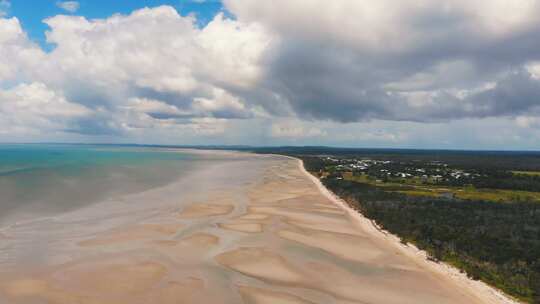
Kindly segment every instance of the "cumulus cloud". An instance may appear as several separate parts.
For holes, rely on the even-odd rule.
[[[52,90],[42,83],[36,83],[24,84],[5,90],[0,90],[0,133],[7,134],[17,133],[22,135],[30,133],[67,132],[77,129],[80,121],[91,116],[92,111],[81,105],[69,102],[62,94]]]
[[[134,12],[127,16],[118,15],[102,20],[88,20],[83,17],[61,16],[52,17],[44,21],[52,28],[47,33],[47,41],[57,46],[49,57],[52,62],[49,68],[58,70],[60,76],[67,73],[81,80],[90,81],[99,86],[116,87],[120,86],[131,90],[144,89],[158,93],[182,95],[195,95],[209,92],[215,87],[225,86],[242,87],[251,85],[260,77],[261,71],[259,64],[269,38],[260,27],[224,18],[220,13],[203,29],[196,28],[194,17],[181,17],[173,7],[163,6],[151,9],[146,8]]]
[[[389,0],[379,1],[282,1],[262,2],[235,0],[225,0],[226,5],[242,22],[259,22],[280,37],[280,46],[274,49],[265,80],[260,85],[271,90],[275,99],[286,100],[297,115],[309,119],[328,119],[345,122],[374,119],[424,121],[460,119],[466,117],[478,117],[512,115],[535,108],[539,102],[536,91],[539,84],[531,75],[536,75],[535,66],[528,63],[538,60],[539,39],[539,24],[540,2],[535,0],[519,1],[403,1],[397,2]],[[527,64],[530,76],[522,71]],[[524,81],[517,87],[510,87],[518,81]],[[484,93],[483,87],[494,87]],[[422,95],[422,102],[414,98]]]
[[[54,89],[63,92],[68,100],[100,113],[81,125],[81,130],[87,128],[113,134],[131,131],[133,125],[170,128],[169,124],[188,125],[203,133],[216,133],[207,126],[213,122],[222,127],[221,119],[248,119],[261,112],[233,91],[251,89],[262,75],[261,61],[265,50],[272,38],[264,29],[256,24],[246,24],[218,15],[204,28],[198,28],[193,16],[181,17],[173,7],[163,6],[138,10],[128,15],[115,15],[106,19],[89,20],[83,17],[60,15],[49,18],[44,21],[51,28],[46,33],[47,41],[55,46],[48,54],[29,41],[16,18],[0,19],[3,25],[0,30],[0,81],[39,80]]]
[[[78,10],[80,6],[79,2],[75,1],[60,1],[56,2],[56,4],[58,7],[70,13],[74,13]]]
[[[25,77],[22,76],[29,71],[44,58],[44,52],[35,44],[28,40],[27,36],[23,31],[17,18],[14,17],[10,18],[0,18],[0,84],[3,82],[14,82],[19,81]]]
[[[470,119],[486,122],[495,119],[510,125],[513,132],[536,126],[540,112],[540,33],[540,1],[479,0],[405,1],[287,0],[265,1],[224,0],[227,13],[219,13],[205,26],[199,26],[195,15],[182,16],[170,6],[140,9],[126,15],[117,14],[103,19],[88,19],[82,16],[64,15],[53,16],[43,21],[50,27],[45,36],[54,49],[46,53],[27,37],[17,18],[0,18],[0,90],[15,97],[20,84],[38,86],[55,94],[64,103],[84,109],[84,113],[70,117],[59,115],[58,123],[49,129],[84,134],[109,134],[113,136],[148,136],[174,134],[187,137],[227,135],[236,139],[234,132],[243,132],[272,139],[335,140],[326,134],[340,133],[351,126],[380,123],[377,128],[339,137],[345,142],[386,140],[395,143],[411,141],[414,136],[395,127],[396,122],[406,126],[426,123],[443,126]],[[57,4],[74,13],[79,5],[74,1],[62,1]],[[52,114],[35,120],[46,122]],[[28,112],[18,108],[16,116]]]

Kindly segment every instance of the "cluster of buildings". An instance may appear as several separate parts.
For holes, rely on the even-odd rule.
[[[460,169],[450,168],[447,164],[436,161],[424,162],[418,161],[406,162],[402,162],[387,160],[378,160],[367,158],[337,158],[327,156],[322,159],[332,168],[334,173],[345,172],[351,172],[354,174],[363,174],[380,179],[389,178],[419,179],[423,181],[428,181],[435,182],[445,180],[473,179],[481,175],[475,172],[470,172]]]

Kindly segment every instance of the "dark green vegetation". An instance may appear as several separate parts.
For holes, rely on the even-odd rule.
[[[532,303],[540,303],[540,206],[536,203],[520,203],[506,204],[481,201],[454,201],[443,199],[412,196],[401,193],[389,192],[379,187],[345,180],[325,179],[325,185],[360,211],[367,217],[374,220],[388,231],[401,237],[404,242],[410,242],[427,251],[433,259],[447,262],[465,271],[472,279],[480,279],[503,290],[509,294]]]
[[[349,154],[292,154],[303,159],[306,169],[319,177],[327,187],[380,226],[401,238],[404,243],[411,243],[428,252],[431,259],[446,262],[466,272],[470,278],[481,280],[504,291],[513,296],[529,303],[540,303],[540,203],[538,199],[540,195],[538,168],[540,161],[539,155],[532,153],[517,154],[474,152],[441,155],[436,153],[403,153]]]

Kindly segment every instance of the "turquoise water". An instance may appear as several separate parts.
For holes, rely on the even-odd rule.
[[[142,191],[164,185],[176,180],[196,163],[197,155],[157,148],[145,147],[85,145],[43,145],[0,145],[0,221],[15,215],[52,214],[77,208],[112,197]]]

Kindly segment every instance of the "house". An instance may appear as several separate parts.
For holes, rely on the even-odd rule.
[[[451,200],[455,199],[455,193],[451,192],[443,192],[439,194],[439,197],[442,198]]]

